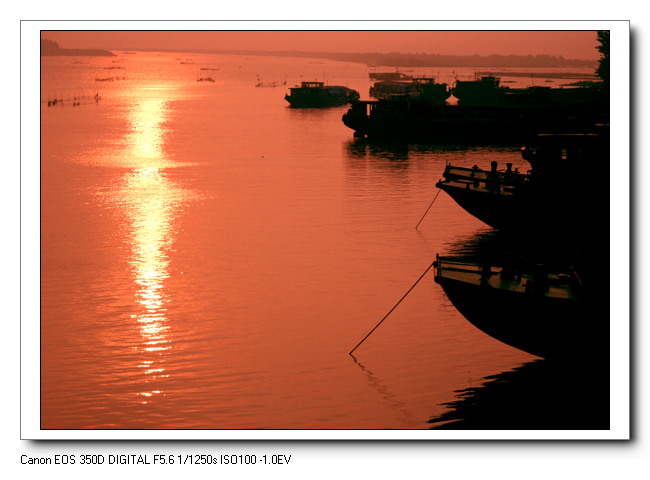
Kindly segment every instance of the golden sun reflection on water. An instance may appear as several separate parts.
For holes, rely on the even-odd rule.
[[[164,153],[164,148],[167,132],[166,123],[169,119],[169,103],[156,99],[142,100],[131,110],[129,122],[130,131],[127,135],[129,154],[133,159],[137,159],[141,167],[148,166],[154,168],[168,163]]]
[[[164,147],[167,131],[165,124],[168,117],[168,104],[161,101],[144,101],[135,106],[130,114],[130,131],[125,138],[126,144],[125,157],[129,163],[137,167],[125,174],[119,190],[120,204],[126,209],[127,225],[127,238],[132,250],[130,261],[132,273],[137,286],[136,301],[141,308],[141,313],[132,316],[142,339],[141,344],[133,348],[143,356],[138,366],[144,373],[146,387],[136,394],[147,399],[155,395],[165,395],[159,383],[169,377],[165,363],[172,348],[170,329],[166,308],[169,298],[165,295],[164,282],[169,276],[169,252],[174,240],[174,221],[182,204],[189,193],[172,183],[163,169],[171,164],[165,156]]]

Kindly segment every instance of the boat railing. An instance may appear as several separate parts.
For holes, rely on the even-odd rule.
[[[436,269],[436,275],[439,276],[443,270],[464,271],[469,271],[478,272],[482,271],[482,266],[480,263],[468,261],[464,261],[450,257],[441,257],[437,253],[436,258],[433,265]]]
[[[503,187],[514,187],[530,181],[531,171],[524,173],[520,173],[518,169],[512,170],[512,164],[508,164],[507,170],[498,170],[495,168],[490,171],[478,169],[477,165],[472,168],[462,167],[454,167],[448,163],[443,174],[445,181],[449,182],[453,181],[461,183],[466,183],[468,188],[472,184],[478,188],[482,182],[488,188],[495,190],[499,190]]]

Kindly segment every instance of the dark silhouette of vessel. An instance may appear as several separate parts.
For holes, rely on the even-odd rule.
[[[436,272],[435,280],[442,288],[452,303],[467,320],[488,335],[513,347],[543,358],[558,358],[599,351],[607,347],[605,342],[608,337],[608,318],[598,319],[586,314],[581,301],[582,285],[577,273],[569,269],[561,273],[553,273],[542,263],[529,269],[513,263],[501,267],[483,263],[467,263],[444,257],[437,257],[435,262]]]
[[[457,105],[427,102],[422,96],[408,93],[383,96],[377,100],[353,102],[350,109],[342,116],[343,123],[353,130],[355,137],[398,138],[444,144],[500,144],[521,145],[540,132],[576,132],[585,131],[595,123],[609,123],[609,92],[606,88],[596,87],[566,88],[532,87],[524,89],[512,89],[500,86],[496,78],[489,77],[493,79],[462,83],[458,82],[451,92],[458,101]]]
[[[527,247],[532,258],[545,257],[553,263],[553,270],[546,261],[527,266],[504,255],[499,264],[484,255],[479,262],[465,260],[460,262],[445,258],[436,258],[436,282],[440,284],[452,303],[464,317],[483,332],[511,346],[544,358],[591,356],[602,358],[608,354],[609,345],[609,126],[601,125],[594,128],[592,133],[564,134],[541,134],[521,151],[530,168],[521,173],[508,162],[505,170],[499,170],[497,162],[491,162],[491,170],[446,166],[443,177],[436,186],[447,193],[466,211],[490,226],[505,232],[513,243]],[[556,274],[558,265],[568,265]]]
[[[313,82],[303,81],[299,87],[290,88],[290,93],[284,96],[292,108],[319,108],[341,106],[359,100],[359,93],[355,90],[342,86],[326,86],[323,82],[311,81]]]
[[[414,100],[408,95],[393,95],[388,99],[381,99],[374,101],[355,101],[342,118],[344,124],[354,131],[354,137],[387,138],[422,141],[441,144],[521,144],[523,138],[537,126],[546,124],[549,112],[539,112],[535,115],[526,115],[523,110],[501,109],[490,107],[466,107],[447,105],[432,105],[418,100]]]
[[[500,79],[493,76],[485,76],[475,80],[456,80],[455,84],[452,90],[454,97],[458,99],[458,105],[487,106],[494,106],[499,104],[499,97],[509,88],[500,86]]]
[[[370,72],[368,77],[372,80],[387,81],[391,81],[408,80],[412,79],[412,76],[403,73],[398,70],[392,72]]]
[[[499,170],[497,162],[492,162],[490,171],[480,169],[476,166],[469,168],[447,165],[443,174],[443,179],[435,184],[469,213],[490,226],[497,229],[549,236],[560,233],[565,239],[578,237],[591,230],[607,207],[609,196],[602,192],[597,196],[593,195],[595,185],[602,183],[607,186],[609,159],[609,126],[595,126],[592,133],[564,134],[541,134],[536,136],[527,147],[522,148],[522,156],[529,164],[530,168],[521,172],[508,162],[505,170]]]
[[[444,105],[451,95],[451,91],[447,88],[447,84],[443,83],[437,83],[434,78],[428,77],[417,77],[408,82],[404,81],[392,81],[394,80],[376,82],[369,90],[369,95],[374,98],[388,100],[395,95],[409,95],[411,99],[423,101],[430,105]]]
[[[457,80],[451,90],[452,94],[458,101],[458,106],[491,107],[571,107],[580,106],[586,108],[598,105],[603,109],[609,100],[609,93],[603,83],[587,82],[581,86],[563,88],[553,88],[549,86],[531,86],[523,88],[514,88],[506,86],[502,86],[499,78],[494,76],[482,76],[475,80]]]

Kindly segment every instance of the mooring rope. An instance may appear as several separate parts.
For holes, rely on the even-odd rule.
[[[425,213],[421,219],[418,223],[415,228],[417,229],[419,225],[422,221],[435,201],[437,197],[440,193],[441,189],[439,189],[438,192],[431,203],[427,209]]]
[[[383,318],[354,348],[349,352],[350,355],[366,340],[393,311],[406,297],[410,292],[419,282],[431,268],[434,263],[431,263],[420,277],[415,283],[398,302]]]

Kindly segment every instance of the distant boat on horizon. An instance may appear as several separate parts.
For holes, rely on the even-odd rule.
[[[369,72],[369,78],[372,79],[382,81],[388,81],[392,80],[394,81],[405,80],[409,80],[413,78],[412,76],[403,73],[396,69],[396,72]]]
[[[284,96],[292,108],[319,108],[340,106],[357,101],[360,97],[359,92],[344,86],[325,86],[324,82],[312,81],[303,81],[300,86],[290,88],[290,93]]]

